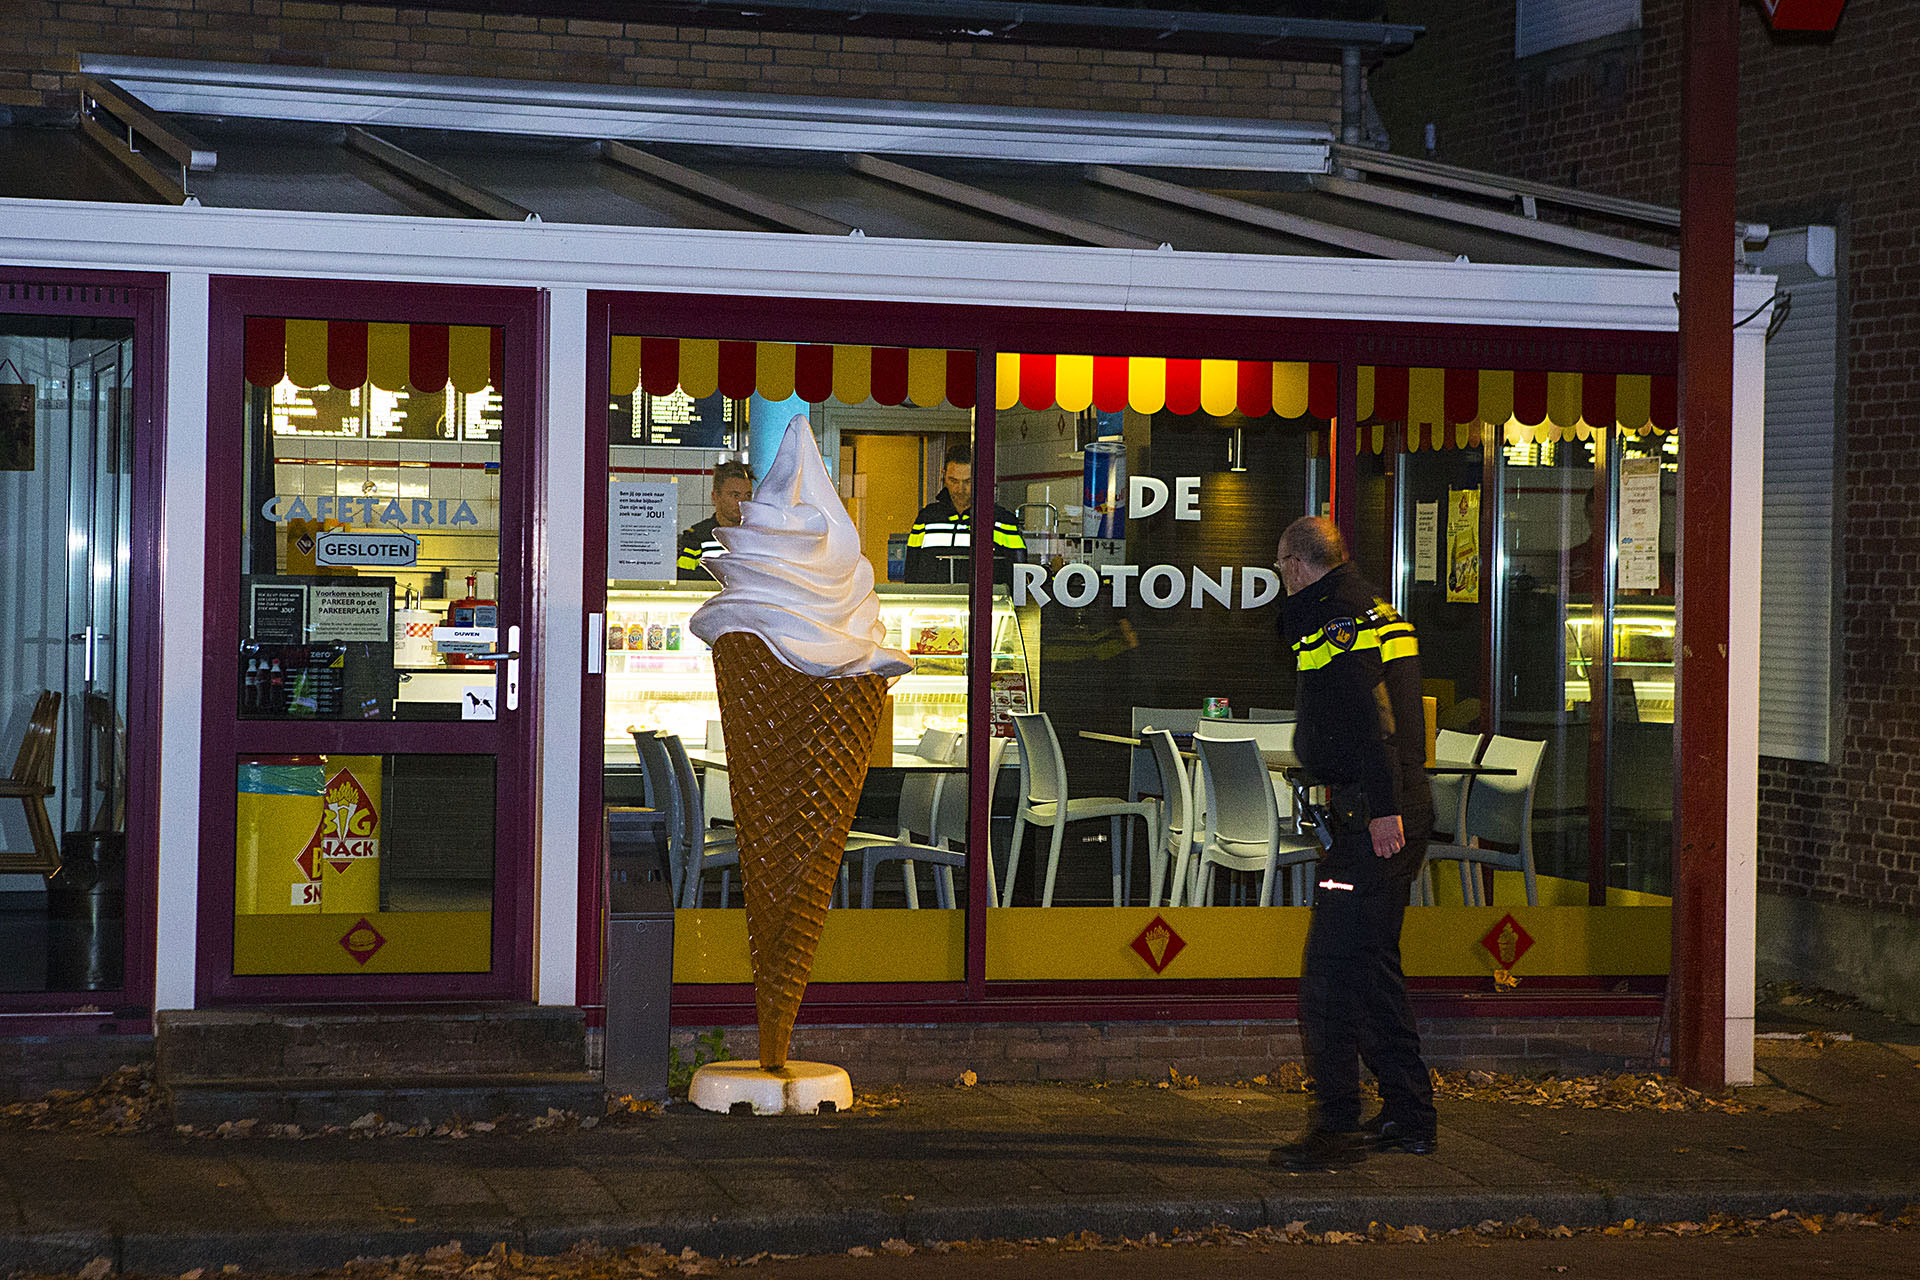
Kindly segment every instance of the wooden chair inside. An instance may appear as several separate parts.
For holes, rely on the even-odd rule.
[[[32,851],[0,851],[0,873],[34,873],[50,877],[60,868],[59,843],[44,802],[54,793],[53,774],[56,762],[56,745],[61,694],[44,690],[38,697],[10,777],[0,780],[0,799],[17,799],[22,802],[33,845]]]

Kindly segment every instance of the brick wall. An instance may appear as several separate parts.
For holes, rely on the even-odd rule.
[[[1913,407],[1920,398],[1920,151],[1913,111],[1920,65],[1920,6],[1905,0],[1852,0],[1831,43],[1774,37],[1755,6],[1742,6],[1738,198],[1740,216],[1783,226],[1828,221],[1841,227],[1847,394],[1842,445],[1841,733],[1831,766],[1768,759],[1761,762],[1760,884],[1769,891],[1920,917],[1920,460]],[[1674,205],[1680,188],[1680,0],[1645,0],[1642,32],[1572,59],[1545,55],[1519,67],[1512,56],[1514,0],[1396,0],[1391,17],[1429,28],[1414,50],[1375,73],[1371,85],[1397,151],[1420,154],[1425,122],[1436,124],[1438,160]]]
[[[103,1078],[119,1068],[153,1060],[153,1037],[140,1035],[56,1035],[0,1037],[0,1102],[36,1099],[55,1089],[84,1091],[100,1083]]]
[[[794,1058],[841,1064],[861,1083],[952,1081],[969,1069],[984,1081],[1160,1081],[1173,1069],[1206,1082],[1241,1081],[1302,1059],[1296,1022],[1004,1023],[874,1026],[799,1026],[791,1045]],[[1532,1075],[1648,1069],[1658,1018],[1422,1018],[1420,1026],[1427,1062],[1437,1068],[1497,1070]],[[732,1028],[727,1031],[730,1050],[743,1057],[756,1052],[752,1028]],[[684,1058],[692,1058],[696,1030],[676,1030],[672,1042]]]
[[[661,88],[997,104],[1034,108],[1241,116],[1338,123],[1338,68],[1325,65],[1171,53],[862,38],[455,12],[294,0],[8,0],[0,30],[0,107],[76,109],[78,56],[86,52],[448,75],[473,75]]]

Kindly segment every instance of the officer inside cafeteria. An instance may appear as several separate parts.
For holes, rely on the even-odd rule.
[[[1361,1158],[1368,1141],[1375,1150],[1427,1155],[1436,1148],[1436,1112],[1402,973],[1399,940],[1411,884],[1421,867],[1432,825],[1418,647],[1414,629],[1355,571],[1337,526],[1323,517],[1305,517],[1288,526],[1280,539],[1276,566],[1288,593],[1281,617],[1282,634],[1295,656],[1297,675],[1295,749],[1308,776],[1329,788],[1325,822],[1332,830],[1332,844],[1319,866],[1300,985],[1300,1022],[1307,1066],[1315,1082],[1315,1108],[1309,1131],[1271,1153],[1270,1162],[1291,1172],[1339,1168]],[[1381,1113],[1361,1126],[1358,1070],[1363,1059],[1376,1078],[1382,1102]]]
[[[904,576],[907,583],[955,583],[966,582],[972,543],[973,454],[969,445],[961,443],[948,447],[942,473],[942,492],[919,512],[908,534]],[[1012,566],[1024,559],[1025,545],[1014,513],[996,505],[992,508],[994,582],[1010,586],[1013,574]]]
[[[751,471],[743,461],[725,461],[715,467],[712,480],[713,515],[696,523],[680,534],[676,566],[678,580],[711,581],[713,576],[701,566],[708,557],[725,553],[725,549],[715,535],[716,528],[738,526],[741,522],[741,504],[753,496],[753,481]]]

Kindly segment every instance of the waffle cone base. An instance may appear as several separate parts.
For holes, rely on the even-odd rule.
[[[757,635],[729,632],[716,638],[713,653],[746,907],[762,1067],[772,1071],[783,1066],[870,759],[875,732],[888,683],[884,676],[818,677],[787,667]]]

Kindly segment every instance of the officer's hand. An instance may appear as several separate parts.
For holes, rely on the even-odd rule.
[[[1381,858],[1390,858],[1404,847],[1405,841],[1401,818],[1397,815],[1374,818],[1369,824],[1369,830],[1375,855]]]

